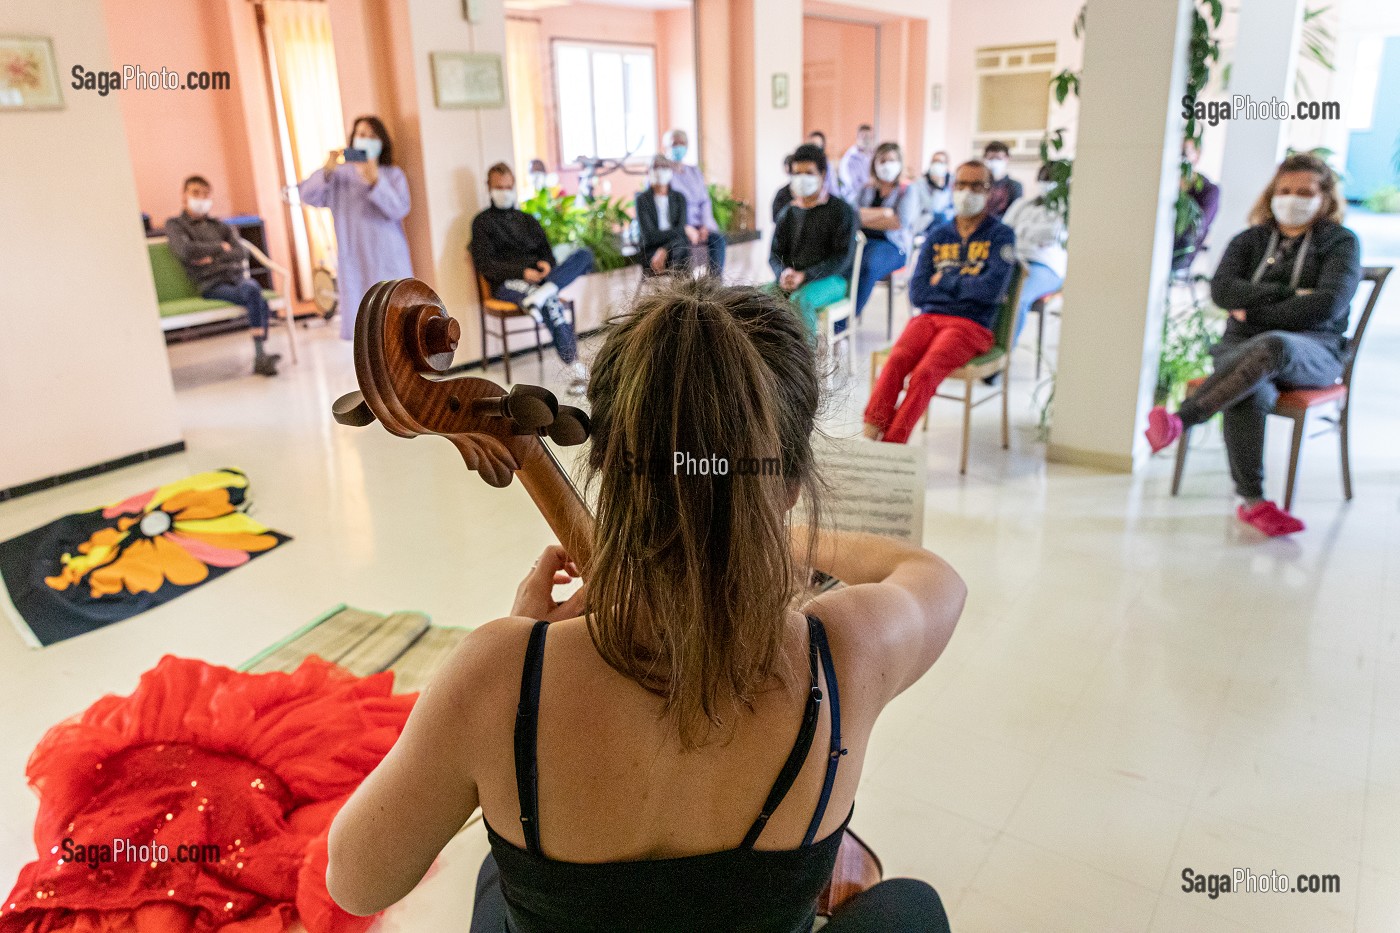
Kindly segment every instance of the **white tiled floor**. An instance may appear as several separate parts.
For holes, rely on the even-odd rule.
[[[1233,933],[1400,930],[1400,472],[1394,438],[1400,427],[1400,285],[1394,285],[1378,316],[1358,373],[1354,423],[1356,500],[1340,499],[1334,437],[1309,441],[1295,509],[1311,527],[1294,541],[1262,541],[1234,521],[1219,436],[1205,431],[1178,500],[1168,496],[1170,462],[1162,457],[1135,478],[1046,465],[1035,432],[1027,353],[1018,355],[1012,451],[1001,452],[991,409],[978,410],[969,475],[956,473],[957,412],[940,407],[926,441],[929,470],[926,545],[947,557],[967,579],[971,595],[960,630],[933,672],[889,709],[876,730],[854,826],[881,854],[890,873],[924,877],[939,887],[958,933]],[[171,347],[188,453],[0,505],[0,537],[199,469],[232,465],[248,470],[258,517],[296,539],[284,549],[156,611],[36,653],[0,631],[0,884],[30,858],[34,800],[22,782],[25,757],[45,728],[109,692],[124,692],[165,652],[234,664],[339,601],[377,610],[420,608],[443,624],[472,624],[507,611],[516,580],[549,535],[520,488],[496,492],[468,475],[447,443],[337,427],[328,416],[332,399],[355,385],[348,347],[326,330],[305,331],[303,362],[274,381],[245,376],[247,341],[235,335]],[[462,930],[485,840],[477,826],[456,839],[419,889],[379,921],[378,931]],[[1340,894],[1208,896],[1181,892],[1181,871],[1228,872],[1235,868],[1340,874]],[[858,341],[855,380],[837,388],[832,431],[854,433],[864,396],[867,353],[883,343],[883,293]],[[1271,490],[1281,484],[1283,430],[1271,434]],[[522,358],[517,378],[540,382],[537,364]],[[551,359],[543,379],[557,388],[562,370]]]

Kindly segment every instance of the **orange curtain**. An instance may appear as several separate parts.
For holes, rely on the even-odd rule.
[[[343,148],[346,136],[328,8],[325,3],[302,0],[266,0],[263,4],[267,37],[283,122],[286,130],[283,152],[290,183],[294,184],[325,163],[329,150]],[[334,231],[329,209],[303,208],[310,264],[319,262],[335,249]]]
[[[541,23],[536,20],[506,18],[506,65],[509,90],[516,178],[523,191],[528,185],[528,167],[530,160],[537,158],[550,162],[546,131],[543,80],[546,70],[541,54],[542,38]]]

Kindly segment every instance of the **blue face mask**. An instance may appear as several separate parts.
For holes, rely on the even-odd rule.
[[[677,144],[669,147],[668,155],[671,161],[678,162],[683,160],[688,151],[687,145]]]
[[[368,137],[355,137],[353,143],[353,148],[357,149],[364,152],[368,160],[378,161],[380,154],[382,153],[383,145],[382,141],[376,138]]]

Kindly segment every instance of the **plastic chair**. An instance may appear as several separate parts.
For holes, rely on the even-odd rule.
[[[523,334],[533,331],[536,339],[535,347],[540,363],[543,367],[543,342],[541,336],[541,325],[529,312],[516,302],[495,297],[486,278],[478,272],[476,276],[479,290],[479,312],[482,347],[481,366],[485,371],[489,361],[487,338],[488,334],[497,338],[502,343],[502,360],[506,382],[511,383],[511,355],[508,345],[509,336]],[[567,310],[571,326],[575,323],[574,307],[571,301],[561,299],[561,303]],[[530,322],[530,328],[510,328],[508,321],[522,318]],[[496,321],[496,329],[493,334],[488,327],[488,320]]]
[[[1045,326],[1047,316],[1053,314],[1057,316],[1061,315],[1062,297],[1062,291],[1055,291],[1035,300],[1030,307],[1028,312],[1038,314],[1036,346],[1035,380],[1039,382],[1042,367]],[[1056,305],[1052,310],[1051,304]]]
[[[1310,412],[1323,406],[1336,404],[1337,416],[1332,425],[1339,428],[1342,482],[1345,500],[1352,500],[1349,448],[1349,417],[1352,379],[1357,355],[1371,317],[1391,267],[1364,267],[1361,280],[1372,283],[1372,289],[1354,330],[1347,342],[1344,354],[1344,371],[1339,381],[1332,386],[1289,390],[1281,393],[1271,413],[1294,421],[1283,509],[1287,511],[1291,508],[1306,421]],[[1185,467],[1191,429],[1187,427],[1178,441],[1171,495],[1178,495]],[[1189,390],[1194,391],[1205,379],[1195,379],[1188,383]]]
[[[998,397],[1002,398],[1001,413],[1002,448],[1009,449],[1009,387],[1012,356],[1010,342],[1012,338],[1021,289],[1025,276],[1024,266],[1017,262],[1000,308],[994,332],[995,342],[991,349],[953,372],[945,381],[960,380],[966,384],[963,394],[949,394],[939,390],[934,397],[958,401],[964,405],[959,474],[966,474],[969,454],[971,415],[973,408]],[[892,348],[888,347],[874,352],[871,359],[871,381],[872,391],[880,369],[888,358]],[[995,374],[1001,375],[995,387],[974,401],[974,388],[977,383]],[[922,430],[928,431],[929,412],[925,411]]]
[[[818,309],[818,330],[830,353],[835,354],[838,343],[845,349],[848,371],[853,371],[853,359],[850,341],[854,308],[866,238],[862,232],[857,231],[854,259],[847,295],[836,302]],[[845,321],[845,327],[838,332],[835,325]]]

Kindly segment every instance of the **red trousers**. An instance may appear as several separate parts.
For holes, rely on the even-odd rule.
[[[966,318],[925,312],[912,318],[896,342],[887,361],[881,370],[864,414],[865,422],[881,428],[885,442],[905,443],[927,408],[938,386],[949,374],[992,348],[995,338],[990,330]],[[905,390],[903,400],[898,402],[901,390]]]

